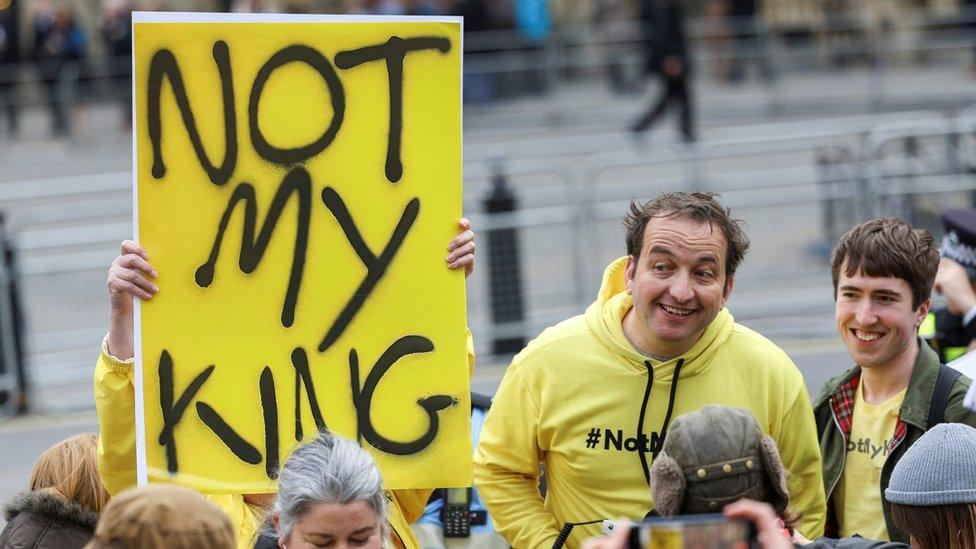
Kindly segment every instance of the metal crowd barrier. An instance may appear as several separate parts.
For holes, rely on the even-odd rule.
[[[949,118],[930,112],[805,123],[784,123],[711,132],[695,145],[655,146],[651,151],[599,135],[586,138],[567,136],[548,142],[500,144],[465,153],[465,209],[479,234],[516,229],[520,239],[518,257],[512,257],[522,277],[524,315],[520,321],[494,323],[490,313],[491,291],[484,254],[469,284],[469,319],[482,355],[491,339],[533,336],[544,327],[583,310],[594,297],[606,263],[625,252],[621,220],[631,199],[645,200],[667,190],[711,190],[721,192],[735,215],[744,219],[754,246],[740,270],[730,306],[739,319],[812,314],[829,310],[831,293],[826,257],[838,231],[872,215],[917,213],[913,221],[938,232],[937,211],[949,204],[971,203],[976,187],[976,109]],[[0,183],[0,209],[7,211],[11,236],[20,260],[14,273],[0,264],[0,300],[6,299],[3,289],[12,279],[19,285],[25,312],[26,350],[33,409],[50,411],[91,406],[90,374],[106,324],[105,270],[117,252],[118,242],[131,234],[130,172]],[[480,207],[498,170],[503,171],[521,206],[514,212],[488,215]],[[9,361],[3,335],[9,330],[8,305],[0,301],[0,356]],[[0,373],[0,390],[9,386],[12,379],[7,371]]]
[[[118,252],[118,243],[131,234],[131,172],[112,173],[0,183],[0,210],[7,212],[9,239],[17,253],[16,283],[19,288],[23,314],[21,321],[26,329],[23,338],[30,382],[25,396],[31,409],[37,411],[59,411],[86,408],[93,406],[90,379],[99,344],[107,327],[107,309],[105,275],[107,267]],[[9,309],[0,304],[0,314]]]

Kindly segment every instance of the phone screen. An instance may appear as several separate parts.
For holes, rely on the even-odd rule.
[[[647,549],[721,549],[749,547],[750,531],[748,522],[737,520],[730,520],[721,515],[688,515],[669,520],[652,520],[644,522],[641,527],[639,547]]]
[[[467,504],[469,501],[468,488],[448,488],[446,491],[446,502],[449,504]]]

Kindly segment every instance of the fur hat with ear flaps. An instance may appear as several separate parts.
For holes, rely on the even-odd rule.
[[[747,498],[770,503],[778,513],[784,513],[789,503],[785,471],[775,441],[763,434],[755,417],[746,409],[715,405],[707,405],[698,411],[685,414],[675,419],[665,439],[662,450],[651,467],[651,490],[656,512],[666,518],[681,514],[713,513],[720,512],[725,505],[743,498]]]

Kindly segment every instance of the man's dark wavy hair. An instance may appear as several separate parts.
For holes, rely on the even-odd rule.
[[[832,253],[831,268],[835,300],[836,298],[841,267],[847,276],[853,276],[859,271],[870,277],[893,277],[905,280],[911,288],[913,299],[911,308],[916,309],[930,297],[940,259],[938,248],[931,234],[926,229],[914,229],[904,220],[893,216],[867,221],[853,228],[840,238]]]

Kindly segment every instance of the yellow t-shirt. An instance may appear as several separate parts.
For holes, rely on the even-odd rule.
[[[871,405],[863,400],[863,383],[858,386],[854,408],[851,433],[846,448],[845,466],[834,497],[836,513],[841,536],[846,537],[856,534],[869,539],[889,541],[888,533],[883,515],[880,486],[882,469],[888,455],[888,445],[897,423],[900,408],[906,393],[907,388],[881,404]]]

